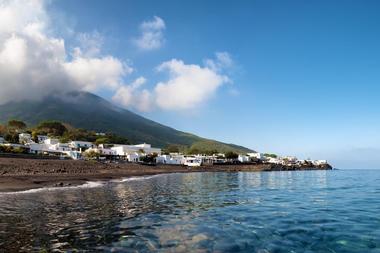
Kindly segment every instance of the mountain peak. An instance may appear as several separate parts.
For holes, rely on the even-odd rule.
[[[159,147],[164,147],[171,144],[176,144],[191,147],[193,144],[199,146],[212,144],[211,146],[219,151],[224,151],[229,150],[242,153],[250,151],[249,149],[231,144],[227,144],[202,138],[192,134],[179,131],[145,118],[128,110],[120,108],[106,100],[92,93],[79,91],[64,93],[57,93],[47,96],[40,100],[32,101],[27,101],[11,102],[0,106],[0,122],[6,122],[10,119],[17,119],[25,121],[29,125],[35,125],[44,120],[55,120],[67,123],[75,127],[102,132],[112,132],[127,137],[131,142],[138,143],[146,142]]]

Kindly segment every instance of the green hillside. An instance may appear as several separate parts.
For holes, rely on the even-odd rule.
[[[232,151],[242,153],[251,151],[244,147],[219,142],[212,140],[205,139],[189,133],[182,132],[150,120],[136,114],[130,111],[117,107],[109,102],[93,94],[85,92],[73,92],[63,96],[51,96],[39,101],[32,101],[12,102],[4,105],[0,105],[0,123],[4,123],[11,119],[17,119],[22,120],[29,125],[35,125],[40,122],[46,120],[54,120],[67,123],[77,128],[82,128],[102,132],[112,132],[126,137],[133,143],[140,143],[145,142],[160,147],[165,147],[170,144],[176,144],[190,147],[194,146],[202,150],[217,150],[221,152]]]

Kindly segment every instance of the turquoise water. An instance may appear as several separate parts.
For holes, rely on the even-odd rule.
[[[372,170],[341,170],[334,171],[263,172],[259,173],[200,173],[172,174],[101,184],[90,184],[84,187],[55,190],[34,191],[15,194],[0,194],[0,252],[37,251],[75,252],[75,250],[93,252],[258,252],[380,252],[380,171]]]

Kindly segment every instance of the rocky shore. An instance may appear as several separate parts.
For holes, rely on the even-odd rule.
[[[103,181],[138,176],[152,175],[166,173],[205,172],[237,172],[242,171],[246,172],[255,171],[273,171],[296,170],[328,170],[332,169],[330,165],[308,167],[286,166],[271,164],[251,164],[206,166],[190,168],[184,166],[168,165],[164,165],[150,166],[132,163],[104,163],[93,161],[55,160],[23,159],[21,158],[0,158],[0,192],[15,191],[19,191],[44,187],[55,187],[77,185],[90,181]]]

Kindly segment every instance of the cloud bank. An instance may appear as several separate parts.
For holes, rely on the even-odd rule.
[[[147,86],[148,80],[142,76],[131,82],[125,82],[135,70],[124,61],[111,55],[102,55],[104,40],[101,34],[95,31],[88,33],[74,33],[76,44],[71,46],[65,44],[65,40],[53,34],[54,28],[47,12],[45,0],[0,0],[0,104],[27,99],[38,99],[55,92],[63,92],[77,90],[94,92],[106,90],[108,94],[112,94],[112,100],[118,105],[143,111],[162,110],[190,110],[198,107],[213,97],[222,85],[232,81],[223,73],[233,65],[233,60],[227,52],[218,52],[213,59],[205,59],[203,65],[186,63],[182,60],[174,58],[159,64],[153,73],[155,75],[163,74],[167,76],[166,80],[156,81]],[[166,28],[164,20],[156,16],[151,20],[140,23],[141,37],[136,40],[137,45],[142,49],[147,50],[158,49],[164,43],[163,32]]]
[[[99,56],[99,46],[93,36],[82,34],[77,35],[84,45],[87,41],[87,46],[82,49],[78,47],[74,48],[71,55],[66,51],[65,42],[62,38],[55,37],[49,33],[51,29],[48,15],[45,8],[45,2],[41,0],[28,1],[16,0],[11,1],[4,0],[0,2],[0,16],[2,20],[0,24],[0,105],[14,100],[37,99],[47,95],[52,92],[76,90],[96,91],[103,88],[110,89],[115,89],[122,84],[123,77],[132,72],[132,68],[122,61],[112,56]]]

